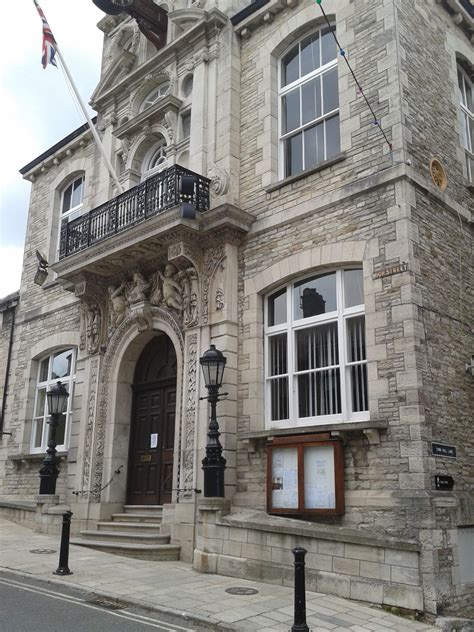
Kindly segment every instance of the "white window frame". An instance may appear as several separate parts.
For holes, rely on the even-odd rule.
[[[146,154],[143,161],[141,176],[141,181],[143,182],[148,178],[166,169],[169,165],[166,154],[167,144],[165,137],[161,136],[160,140],[153,145]],[[150,166],[158,152],[162,152],[163,161],[154,166]]]
[[[140,106],[139,111],[142,112],[156,104],[158,100],[165,96],[169,92],[170,88],[170,81],[165,81],[158,85],[153,88],[145,97],[142,101]],[[156,92],[156,96],[152,99],[151,98]]]
[[[265,406],[265,420],[266,428],[289,428],[349,422],[368,421],[370,417],[369,411],[351,412],[351,391],[350,366],[358,364],[367,364],[367,357],[364,361],[348,362],[348,347],[347,320],[352,317],[365,316],[365,304],[344,308],[344,271],[361,270],[360,266],[348,266],[343,268],[330,269],[313,273],[299,277],[269,293],[265,298],[264,305]],[[309,417],[298,417],[298,375],[312,370],[297,372],[296,367],[296,332],[305,329],[310,329],[317,325],[337,322],[339,357],[339,370],[340,378],[341,414],[313,416]],[[307,318],[294,319],[294,305],[293,292],[295,283],[334,272],[336,273],[336,293],[337,307],[335,311]],[[271,420],[271,380],[277,376],[270,376],[270,339],[274,334],[287,334],[287,373],[278,375],[279,379],[286,376],[288,380],[288,403],[289,419]],[[269,299],[286,287],[286,300],[287,322],[271,326],[267,325],[269,314]]]
[[[471,102],[474,102],[474,96],[473,83],[467,73],[459,63],[457,66],[460,115],[463,120],[467,120],[467,129],[465,129],[465,138],[461,136],[462,145],[466,153],[466,158],[467,178],[470,183],[474,183],[474,175],[473,171],[474,167],[474,139],[471,134],[471,129],[470,125],[474,123],[474,111],[469,110],[468,106],[467,93],[469,91],[471,95]],[[461,134],[464,130],[464,123],[460,121],[461,127]],[[462,80],[462,91],[459,85],[459,75]]]
[[[334,116],[340,112],[339,106],[335,109],[307,123],[299,125],[300,127],[283,134],[283,99],[289,92],[338,67],[337,48],[335,45],[335,55],[334,59],[289,84],[282,86],[282,66],[284,58],[293,48],[301,46],[301,42],[317,32],[321,33],[328,27],[323,27],[306,34],[290,45],[279,58],[278,63],[278,114],[279,178],[283,179],[287,177],[292,177],[303,173],[309,169],[315,168],[318,164],[305,168],[304,135],[302,138],[302,171],[297,173],[286,176],[285,147],[285,140],[286,140]],[[324,126],[324,160],[326,160],[327,153],[326,126]],[[300,121],[302,121],[302,101],[300,97]],[[301,49],[298,54],[300,67],[301,69]],[[321,100],[323,103],[323,89],[321,83]],[[339,122],[339,132],[340,130],[340,120]]]
[[[59,216],[59,221],[56,251],[56,260],[59,261],[61,233],[61,230],[64,222],[68,223],[80,217],[84,212],[84,201],[85,179],[85,174],[81,174],[76,176],[68,182],[68,184],[62,188],[60,197]],[[82,181],[81,198],[79,203],[74,206],[70,206],[67,210],[63,212],[64,199],[67,191],[70,187],[74,188],[74,184],[80,180]],[[54,278],[55,280],[58,274],[54,273]],[[72,194],[71,196],[71,202],[72,200]]]
[[[45,390],[46,392],[59,381],[65,386],[69,393],[67,404],[64,439],[64,443],[58,444],[56,449],[59,451],[67,451],[68,449],[74,394],[74,388],[76,376],[76,349],[72,347],[68,347],[61,349],[57,349],[38,360],[35,392],[30,442],[30,453],[45,453],[48,445],[50,429],[48,405],[46,395],[45,397],[43,415],[38,414],[37,408],[40,391]],[[54,356],[68,351],[72,351],[71,371],[70,375],[62,378],[52,378],[51,375]],[[36,429],[38,422],[42,423],[41,446],[35,446]],[[48,360],[48,371],[46,380],[40,381],[41,366],[45,360]]]

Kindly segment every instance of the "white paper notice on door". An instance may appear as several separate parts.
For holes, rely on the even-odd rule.
[[[152,433],[150,436],[150,448],[156,448],[158,444],[158,433]]]
[[[333,509],[336,507],[335,494],[334,445],[326,446],[311,446],[305,448],[304,459],[304,487],[305,509]]]
[[[272,506],[275,508],[298,508],[298,487],[297,464],[297,448],[288,449],[274,448],[272,451]]]

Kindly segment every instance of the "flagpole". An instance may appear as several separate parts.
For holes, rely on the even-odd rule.
[[[84,103],[79,93],[63,56],[59,48],[56,39],[55,42],[55,48],[63,69],[66,75],[68,81],[75,95],[79,105],[86,119],[92,134],[107,168],[111,176],[115,183],[119,193],[123,193],[123,188],[107,155],[97,131],[88,113]]]

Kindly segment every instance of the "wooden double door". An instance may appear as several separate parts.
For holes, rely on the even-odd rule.
[[[176,380],[160,380],[156,382],[134,386],[131,426],[127,503],[138,505],[158,505],[171,502],[172,491],[175,419],[176,403]]]

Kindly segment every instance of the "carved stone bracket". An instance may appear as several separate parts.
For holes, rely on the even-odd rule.
[[[225,257],[225,247],[221,244],[212,248],[211,248],[206,251],[204,264],[202,290],[202,323],[206,325],[209,321],[209,314],[210,310],[209,303],[209,296],[211,281],[214,274],[217,269],[222,263]]]
[[[210,183],[211,190],[214,194],[219,196],[227,193],[229,185],[229,175],[227,171],[215,163],[209,163],[207,168],[208,176],[211,180],[211,185]]]

